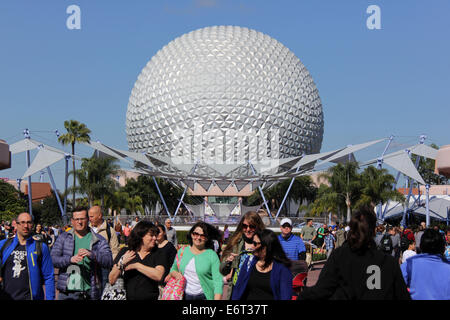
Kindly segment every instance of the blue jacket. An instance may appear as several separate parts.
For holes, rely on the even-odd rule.
[[[95,233],[91,229],[92,237],[90,247],[93,257],[91,260],[91,273],[90,277],[91,291],[91,299],[96,300],[100,299],[102,279],[102,268],[110,268],[113,263],[111,250],[106,239],[100,235]],[[74,251],[75,247],[74,234],[74,230],[72,229],[67,232],[62,233],[55,242],[51,252],[51,255],[55,268],[59,268],[59,275],[57,285],[57,289],[60,291],[65,292],[67,287],[67,283],[69,276],[66,269],[71,265],[70,258],[75,255]]]
[[[411,298],[415,300],[450,300],[450,261],[446,260],[442,255],[418,254],[409,258],[400,266],[405,282],[410,289]]]
[[[27,261],[31,290],[31,295],[33,300],[44,300],[44,293],[42,284],[45,284],[45,300],[54,300],[55,296],[54,269],[49,249],[45,243],[42,243],[41,267],[38,266],[37,258],[36,243],[34,239],[31,237],[26,241]],[[8,258],[19,243],[18,238],[14,237],[11,245],[4,249],[1,264],[3,266]],[[0,248],[2,248],[7,239],[0,241]]]
[[[274,298],[274,300],[292,300],[292,283],[293,279],[291,271],[284,265],[273,260],[273,264],[270,277],[270,282]],[[236,283],[233,289],[231,300],[240,300],[244,293],[248,283],[251,273],[256,267],[257,259],[253,258],[249,263],[249,257],[245,260],[242,266]]]
[[[278,237],[279,240],[287,257],[291,260],[295,260],[293,261],[299,260],[298,257],[299,253],[304,252],[306,252],[306,248],[302,239],[299,237],[293,234],[290,235],[288,239],[284,239],[281,234]]]

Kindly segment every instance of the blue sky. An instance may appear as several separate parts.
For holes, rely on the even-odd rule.
[[[92,131],[92,138],[121,149],[127,149],[125,118],[129,96],[139,73],[156,52],[175,38],[198,28],[216,25],[236,25],[257,30],[275,38],[291,50],[303,63],[310,72],[317,86],[323,105],[325,126],[322,151],[330,151],[349,144],[355,144],[393,135],[397,137],[397,146],[417,143],[421,134],[427,135],[426,144],[450,145],[448,130],[450,110],[450,19],[450,0],[418,1],[351,0],[346,1],[324,0],[308,1],[212,0],[160,1],[48,0],[44,1],[2,0],[0,6],[0,103],[2,123],[0,137],[11,144],[22,139],[24,127],[30,129],[32,138],[68,151],[68,147],[58,146],[54,130],[64,132],[63,121],[69,119],[76,119],[86,124]],[[13,168],[0,172],[0,177],[19,178],[25,171],[25,154],[13,155]],[[81,30],[70,30],[66,27],[67,7],[74,4],[81,8]],[[369,30],[366,25],[369,15],[366,10],[369,5],[378,5],[381,10],[381,30]],[[58,188],[63,189],[63,163],[52,166]],[[80,156],[90,156],[91,150],[78,147]],[[35,174],[32,181],[39,181],[39,174]],[[382,153],[384,143],[375,152]]]

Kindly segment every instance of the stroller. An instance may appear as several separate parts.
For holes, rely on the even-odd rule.
[[[292,300],[296,300],[298,295],[306,285],[308,272],[309,267],[306,261],[302,260],[295,260],[297,261],[292,261],[291,271],[293,275],[293,281],[292,285],[293,289]]]

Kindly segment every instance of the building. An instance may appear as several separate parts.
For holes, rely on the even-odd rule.
[[[0,139],[0,170],[7,169],[11,168],[11,153],[9,150],[9,146],[6,142],[6,141]]]
[[[42,200],[52,195],[52,191],[51,186],[49,183],[37,182],[32,182],[32,202],[37,202]],[[28,181],[24,180],[20,182],[20,190],[23,194],[28,195]],[[16,180],[12,180],[5,178],[3,178],[4,181],[12,185],[18,190],[19,190],[18,185],[18,181]]]

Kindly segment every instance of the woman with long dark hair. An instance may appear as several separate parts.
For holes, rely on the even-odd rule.
[[[219,236],[218,230],[205,222],[199,221],[190,230],[187,236],[189,246],[182,248],[178,251],[179,269],[176,261],[174,261],[170,274],[166,277],[165,282],[169,282],[170,276],[179,279],[184,276],[186,280],[186,285],[184,297],[185,300],[221,300],[223,289],[223,280],[219,270],[220,262],[218,256],[214,250],[214,240],[217,240]]]
[[[292,296],[292,274],[290,270],[291,263],[284,251],[275,232],[269,229],[266,229],[261,231],[257,231],[253,237],[252,245],[254,246],[253,256],[247,257],[241,268],[237,281],[234,287],[231,299],[234,300],[291,300]]]
[[[347,240],[342,246],[334,250],[325,264],[315,286],[304,288],[298,296],[298,300],[316,300],[323,299],[356,300],[390,300],[394,299],[411,300],[399,267],[398,261],[393,257],[377,249],[375,241],[376,219],[373,208],[365,207],[355,212],[351,218]]]
[[[114,265],[109,275],[109,280],[110,284],[114,284],[123,273],[124,282],[127,295],[127,300],[157,300],[159,293],[158,283],[162,280],[165,270],[164,266],[166,259],[158,248],[156,240],[159,230],[153,223],[146,221],[141,221],[131,230],[128,240],[128,246],[121,249],[114,260]]]
[[[177,250],[174,245],[170,242],[168,241],[166,232],[166,228],[162,225],[158,225],[157,227],[159,231],[157,238],[158,249],[162,251],[162,255],[166,257],[166,261],[164,265],[165,270],[164,275],[160,283],[161,286],[164,286],[164,280],[165,278],[169,273],[175,259],[176,253],[177,255]]]
[[[235,231],[229,239],[225,248],[222,253],[220,268],[221,275],[224,275],[227,285],[227,293],[226,300],[229,300],[231,296],[233,288],[238,278],[240,268],[253,249],[253,237],[256,231],[257,232],[265,229],[265,226],[261,218],[257,212],[253,211],[249,211],[243,215]]]

